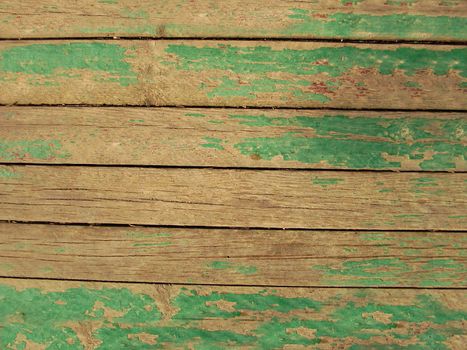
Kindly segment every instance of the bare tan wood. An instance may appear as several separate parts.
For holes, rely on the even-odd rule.
[[[412,109],[467,109],[465,96],[467,48],[459,46],[347,44],[295,42],[232,41],[60,41],[4,41],[0,43],[0,104],[74,104],[219,106],[310,107]]]
[[[396,1],[376,0],[345,1],[341,0],[291,1],[270,0],[263,2],[240,0],[223,1],[201,0],[189,2],[181,0],[166,1],[162,0],[83,0],[76,2],[57,0],[40,1],[28,0],[19,1],[3,0],[0,5],[0,35],[4,38],[20,38],[121,36],[128,37],[177,37],[264,38],[278,37],[347,39],[436,40],[458,41],[466,39],[465,31],[467,7],[465,1],[451,0],[400,0]]]
[[[442,113],[414,112],[408,113],[286,110],[153,108],[2,107],[0,111],[0,161],[8,163],[100,164],[241,167],[357,169],[432,170],[466,171],[467,137],[467,117],[465,113]]]
[[[289,348],[342,349],[390,347],[399,348],[408,347],[463,350],[466,339],[466,292],[453,290],[335,289],[216,287],[98,283],[2,279],[0,286],[0,299],[7,308],[3,308],[0,317],[0,344],[3,348],[80,347],[89,349],[112,348],[204,348],[279,349]]]
[[[451,232],[362,232],[258,230],[239,230],[120,227],[9,224],[0,223],[0,275],[18,277],[65,278],[116,281],[247,285],[383,287],[466,287],[467,263],[464,253],[467,247],[467,235]]]
[[[366,229],[424,229],[463,230],[466,226],[467,173],[448,174],[440,173],[427,175],[418,173],[341,172],[311,171],[271,171],[191,169],[155,169],[114,167],[14,166],[2,166],[0,181],[0,220],[48,221],[63,222],[174,225],[297,228]]]

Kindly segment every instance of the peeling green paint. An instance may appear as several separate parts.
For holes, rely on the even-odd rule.
[[[0,168],[0,178],[17,178],[21,176],[16,172],[15,172],[8,168],[3,166],[1,167]]]
[[[257,268],[254,266],[249,265],[235,264],[231,262],[225,261],[214,261],[209,264],[208,265],[209,268],[220,270],[232,270],[238,273],[245,275],[252,275],[257,273]]]
[[[375,259],[350,260],[343,262],[337,266],[325,265],[315,265],[311,267],[314,270],[321,271],[325,282],[332,285],[347,286],[352,286],[356,284],[366,286],[394,286],[400,284],[401,280],[405,275],[410,274],[412,283],[417,286],[430,287],[451,286],[454,280],[462,280],[467,271],[467,264],[450,259],[431,259],[420,266],[416,263],[420,258],[415,260],[411,259],[409,263],[398,258],[373,258]],[[410,256],[412,252],[408,250],[407,255]]]
[[[200,295],[197,291],[193,290],[178,295],[172,303],[181,310],[174,317],[174,319],[194,319],[216,317],[227,319],[236,317],[241,315],[243,311],[275,311],[283,313],[287,313],[294,310],[321,310],[322,303],[306,298],[291,298],[283,297],[272,294],[245,294],[223,293],[213,292],[207,295]],[[232,310],[229,311],[221,309],[215,302],[224,301],[229,303],[233,303]]]
[[[97,42],[74,42],[63,44],[37,44],[17,45],[0,50],[0,71],[6,80],[16,81],[21,74],[25,74],[39,83],[44,79],[69,78],[80,78],[82,70],[94,72],[94,81],[105,82],[117,82],[124,87],[137,82],[137,76],[131,65],[126,60],[130,58],[129,49],[118,44]]]
[[[16,337],[20,334],[30,341],[45,345],[47,349],[84,349],[74,330],[67,326],[62,325],[67,322],[80,322],[103,319],[106,309],[122,312],[122,316],[107,320],[111,322],[134,323],[138,322],[150,324],[160,319],[161,315],[153,299],[146,295],[134,293],[127,289],[122,288],[118,289],[108,288],[98,289],[72,288],[62,292],[42,292],[38,289],[32,288],[18,291],[11,287],[4,285],[0,285],[0,325],[0,348],[5,349],[15,342]],[[73,339],[73,345],[66,341],[70,338]]]
[[[344,179],[334,178],[320,178],[315,176],[315,177],[312,178],[312,181],[313,185],[318,185],[325,188],[331,185],[336,185],[341,183],[345,180]]]
[[[127,237],[133,238],[137,238],[141,239],[148,238],[172,237],[172,234],[168,233],[151,233],[136,231],[127,231],[126,234]]]
[[[336,167],[345,167],[351,169],[370,169],[401,168],[404,160],[417,164],[422,170],[447,170],[456,168],[456,161],[464,161],[467,154],[466,140],[464,131],[467,127],[465,119],[422,118],[352,117],[341,115],[315,117],[301,116],[287,118],[281,117],[270,117],[266,115],[229,115],[230,120],[238,120],[239,124],[254,127],[283,128],[287,130],[294,128],[302,128],[307,135],[303,136],[302,131],[284,132],[281,136],[244,138],[232,146],[242,154],[250,157],[254,155],[267,161],[280,155],[285,161],[296,161],[309,164],[325,164]],[[308,130],[313,131],[312,136],[308,134]]]
[[[202,113],[186,113],[185,116],[196,117],[205,117],[206,115]]]
[[[209,148],[220,150],[224,150],[224,147],[222,146],[223,140],[219,138],[209,137],[204,137],[204,141],[207,142],[200,145],[202,146],[200,147]]]
[[[0,159],[9,161],[22,159],[26,158],[39,159],[45,160],[46,159],[60,158],[62,159],[70,157],[70,154],[62,149],[62,145],[60,141],[56,140],[10,140],[0,139]]]
[[[311,11],[300,9],[291,9],[288,18],[298,21],[290,25],[281,31],[281,34],[294,35],[311,35],[324,37],[361,38],[367,38],[367,35],[380,36],[391,38],[405,39],[430,37],[435,36],[440,38],[465,40],[467,38],[465,33],[459,29],[467,26],[467,18],[459,16],[436,16],[405,14],[396,14],[380,15],[336,12],[331,14],[322,14],[317,11]],[[356,3],[362,1],[356,0],[344,0],[343,3]],[[387,1],[387,5],[394,5],[395,1]]]
[[[255,293],[225,293],[214,291],[204,293],[185,289],[170,301],[176,312],[167,321],[157,309],[155,300],[148,295],[131,291],[125,288],[105,288],[101,289],[73,288],[58,292],[44,292],[34,288],[16,290],[12,287],[0,285],[0,325],[0,347],[20,349],[26,345],[22,339],[43,346],[46,350],[63,349],[82,349],[86,346],[77,335],[75,327],[92,326],[85,339],[92,342],[97,350],[122,348],[163,349],[169,347],[202,349],[241,348],[275,349],[296,345],[310,346],[332,340],[335,344],[352,338],[352,344],[357,344],[361,341],[372,341],[375,345],[384,338],[386,346],[394,348],[402,338],[410,341],[409,349],[448,349],[446,342],[450,336],[463,334],[462,322],[467,317],[467,313],[447,306],[431,295],[421,292],[410,302],[395,305],[382,301],[373,301],[366,290],[355,290],[353,297],[359,302],[350,300],[345,303],[340,302],[341,297],[337,294],[332,296],[325,302],[306,297],[282,297],[272,290]],[[244,320],[249,313],[258,321],[257,325],[240,333],[220,328],[216,330],[201,328],[202,320],[218,320],[220,326],[226,320],[235,322]],[[138,334],[150,335],[156,342],[149,343],[140,338]],[[363,302],[362,298],[371,300]]]

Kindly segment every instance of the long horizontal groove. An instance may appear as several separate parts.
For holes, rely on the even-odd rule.
[[[0,41],[41,41],[45,40],[49,41],[78,40],[133,40],[146,41],[150,40],[155,41],[164,41],[168,40],[173,41],[179,40],[214,41],[261,41],[300,42],[334,43],[379,44],[390,45],[407,44],[420,45],[463,46],[467,45],[467,41],[446,41],[420,40],[408,40],[404,39],[388,40],[365,40],[330,38],[310,38],[290,37],[286,38],[280,37],[259,37],[249,38],[227,37],[167,37],[145,36],[81,36],[77,37],[51,37],[29,38],[0,38]]]
[[[313,286],[291,285],[283,286],[285,285],[271,285],[257,284],[253,285],[243,284],[225,284],[203,283],[185,283],[165,281],[166,282],[135,281],[105,280],[62,278],[25,277],[17,276],[0,276],[0,278],[6,279],[29,280],[57,281],[78,282],[101,283],[113,283],[111,284],[120,283],[124,284],[164,285],[187,286],[199,286],[222,287],[229,287],[270,288],[279,288],[283,289],[288,288],[325,289],[383,289],[381,290],[390,289],[402,289],[425,290],[467,290],[467,288],[462,287],[458,288],[440,287],[410,287],[400,286],[396,287],[386,286],[382,287],[376,286],[341,286]]]
[[[428,230],[406,229],[356,229],[348,228],[344,229],[340,228],[339,229],[333,228],[288,228],[266,227],[220,226],[207,226],[161,225],[138,224],[134,225],[132,224],[96,223],[89,224],[89,223],[76,222],[70,223],[71,222],[33,221],[3,220],[0,220],[0,224],[2,223],[32,225],[43,225],[45,224],[54,225],[86,227],[120,227],[124,228],[129,227],[156,228],[168,228],[192,229],[215,230],[240,230],[247,231],[252,230],[275,231],[304,231],[349,232],[393,232],[397,233],[412,232],[436,232],[441,233],[446,232],[467,233],[467,230]]]
[[[416,112],[439,113],[467,113],[467,109],[406,109],[370,108],[354,108],[321,107],[302,107],[298,106],[294,107],[288,107],[280,106],[276,107],[266,106],[252,106],[246,105],[242,106],[204,105],[134,105],[128,104],[124,105],[106,104],[0,104],[0,107],[58,107],[89,108],[93,108],[97,107],[102,108],[150,108],[154,109],[161,108],[184,108],[213,109],[222,109],[243,110],[247,109],[264,110],[307,110],[311,111],[316,110],[344,111],[367,112]]]
[[[49,163],[7,162],[0,162],[0,165],[13,166],[31,166],[78,167],[112,168],[133,168],[166,169],[211,169],[257,171],[285,171],[304,172],[308,171],[321,172],[356,172],[360,173],[365,172],[375,173],[373,172],[384,173],[416,173],[425,174],[448,173],[467,173],[467,171],[433,170],[425,171],[412,170],[370,169],[339,169],[317,168],[309,167],[311,168],[264,167],[246,167],[224,166],[194,166],[190,165],[186,166],[172,165],[150,165],[144,164],[140,165],[136,164],[104,164],[82,163]]]

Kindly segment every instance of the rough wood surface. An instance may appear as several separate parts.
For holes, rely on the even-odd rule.
[[[152,41],[4,41],[0,43],[0,104],[75,104],[229,106],[379,108],[396,109],[467,109],[465,94],[467,86],[467,48],[459,46],[348,44],[333,44],[301,42],[215,41]]]
[[[464,255],[467,248],[467,235],[453,232],[357,232],[266,230],[196,229],[159,228],[8,224],[0,222],[0,275],[14,277],[67,278],[103,281],[185,283],[236,285],[324,286],[359,287],[365,286],[420,287],[467,287],[467,260]]]
[[[3,349],[186,349],[304,349],[377,349],[392,348],[452,350],[464,350],[466,341],[467,300],[465,291],[445,290],[347,289],[262,288],[242,287],[215,287],[72,282],[2,279],[0,283],[0,298],[3,306],[0,310],[0,344]]]
[[[9,38],[82,37],[111,37],[115,36],[132,37],[199,37],[240,38],[319,38],[342,39],[427,40],[463,41],[467,39],[465,28],[467,24],[467,3],[462,0],[343,0],[289,1],[274,0],[262,1],[233,0],[229,1],[205,0],[190,1],[180,0],[88,0],[74,1],[52,0],[45,1],[25,0],[2,0],[0,7],[0,37]]]
[[[448,174],[444,173],[424,174],[419,173],[303,171],[268,170],[264,171],[245,170],[168,168],[162,169],[112,167],[22,166],[0,166],[0,220],[138,224],[248,227],[359,229],[421,229],[464,230],[467,222],[467,173]]]
[[[467,171],[467,115],[463,113],[427,113],[352,112],[342,111],[196,109],[174,108],[102,108],[19,107],[0,107],[0,161],[6,163],[87,164],[154,165],[187,166],[298,168],[424,170]]]

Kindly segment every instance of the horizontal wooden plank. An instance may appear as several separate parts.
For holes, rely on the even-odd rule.
[[[402,113],[292,110],[256,110],[161,108],[94,108],[28,107],[0,107],[0,161],[6,163],[101,164],[238,167],[357,169],[370,169],[467,171],[467,115],[463,113]]]
[[[467,35],[463,29],[467,24],[467,6],[465,1],[448,0],[444,1],[434,0],[347,0],[287,1],[269,0],[267,4],[243,0],[220,1],[206,0],[188,1],[180,0],[171,1],[155,0],[83,0],[79,2],[52,0],[45,2],[30,0],[17,1],[3,0],[0,6],[0,33],[3,38],[88,37],[110,37],[114,36],[133,37],[187,37],[260,38],[283,37],[304,38],[412,40],[437,40],[458,41],[467,40]]]
[[[115,349],[120,348],[143,349],[223,349],[228,348],[251,349],[296,349],[308,347],[315,349],[368,349],[389,348],[444,349],[462,350],[467,340],[465,320],[467,316],[467,300],[465,291],[448,290],[346,289],[262,288],[242,287],[216,287],[98,283],[0,279],[0,298],[3,306],[0,313],[0,345],[5,349],[59,348],[74,349]]]
[[[467,287],[467,261],[465,254],[467,247],[467,234],[451,232],[379,232],[259,230],[238,230],[119,227],[10,224],[0,222],[0,275],[14,277],[67,278],[106,281],[248,285],[291,286],[331,286],[360,287],[364,286],[423,287]]]
[[[198,106],[329,107],[338,108],[437,109],[466,110],[467,106],[465,95],[467,80],[467,48],[458,46],[347,44],[333,44],[301,42],[227,41],[144,41],[4,41],[0,43],[0,104],[87,104],[168,106],[173,105]]]
[[[216,169],[188,169],[170,168],[166,169],[107,167],[27,166],[0,166],[0,220],[44,221],[63,222],[210,226],[299,228],[362,229],[417,229],[464,230],[467,222],[467,173],[436,173],[428,175],[421,173],[302,171],[269,170],[265,171]]]

